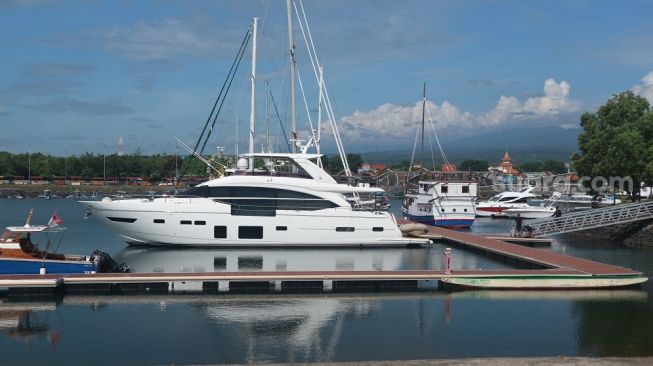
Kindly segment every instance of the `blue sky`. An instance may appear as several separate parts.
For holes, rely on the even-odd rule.
[[[514,129],[578,129],[580,113],[595,110],[613,94],[631,89],[653,102],[653,1],[562,1],[303,1],[320,61],[324,65],[329,91],[346,150],[351,151],[411,149],[421,114],[421,87],[426,81],[429,113],[444,144],[470,136],[505,131],[507,145]],[[3,127],[0,149],[13,152],[39,151],[56,155],[115,152],[118,139],[123,137],[125,153],[175,153],[175,136],[194,146],[253,15],[260,17],[258,76],[257,145],[262,144],[265,130],[263,80],[270,80],[272,94],[286,129],[289,104],[285,1],[114,1],[0,0],[0,122]],[[208,146],[225,146],[227,151],[234,151],[238,118],[239,150],[246,150],[246,126],[249,116],[249,54],[248,50]],[[295,19],[299,72],[305,87],[312,120],[316,121],[317,87]],[[306,140],[308,127],[302,96],[298,98],[298,128]],[[276,147],[282,139],[277,116],[271,112],[270,133]],[[325,127],[325,150],[333,146]]]

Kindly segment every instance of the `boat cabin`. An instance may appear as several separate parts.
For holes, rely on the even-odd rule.
[[[476,197],[477,193],[477,184],[468,182],[439,182],[419,181],[418,194],[428,194],[437,197]]]

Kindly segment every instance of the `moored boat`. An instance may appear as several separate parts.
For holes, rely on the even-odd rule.
[[[418,188],[416,191],[405,193],[402,211],[404,217],[412,221],[430,225],[445,227],[462,228],[470,227],[473,223],[475,219],[475,213],[473,199],[476,196],[477,184],[468,182],[447,182],[419,181]]]
[[[244,155],[243,164],[235,174],[206,182],[191,188],[180,195],[174,196],[122,199],[105,198],[101,201],[81,201],[93,215],[99,218],[131,244],[193,246],[358,246],[402,246],[428,243],[428,240],[403,237],[394,216],[387,212],[371,211],[358,207],[353,207],[344,195],[384,193],[380,188],[360,187],[337,183],[330,175],[310,160],[320,158],[319,154],[258,153]],[[266,171],[249,169],[247,158],[267,160]]]
[[[503,211],[509,209],[525,208],[534,207],[529,205],[528,201],[539,196],[531,192],[536,188],[534,187],[526,187],[517,192],[509,191],[502,192],[485,201],[481,201],[476,203],[475,211],[477,216],[490,217],[498,217],[507,216]]]
[[[555,216],[556,208],[552,206],[535,206],[529,205],[524,207],[516,207],[502,210],[504,215],[510,217],[517,217],[517,215],[524,219],[545,218]]]
[[[60,221],[55,213],[51,219],[49,225],[29,225],[33,210],[30,210],[26,224],[22,226],[11,226],[6,228],[0,240],[0,274],[58,274],[81,273],[114,272],[126,272],[130,269],[126,266],[115,263],[108,254],[97,250],[90,256],[54,253],[49,251],[51,244],[49,240],[46,249],[40,249],[36,243],[32,242],[31,235],[39,233],[47,235],[51,233],[61,233],[66,229],[59,226]]]

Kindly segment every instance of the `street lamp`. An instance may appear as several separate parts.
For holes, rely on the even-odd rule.
[[[30,186],[32,184],[31,179],[31,146],[32,145],[28,144],[28,181]]]
[[[103,185],[106,185],[106,145],[103,145]]]

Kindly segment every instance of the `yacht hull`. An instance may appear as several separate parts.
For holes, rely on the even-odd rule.
[[[228,247],[290,247],[339,246],[402,246],[427,244],[428,240],[403,237],[393,217],[387,212],[358,211],[342,207],[311,211],[287,210],[277,210],[273,216],[252,216],[232,215],[230,206],[210,199],[194,198],[161,198],[150,200],[123,200],[104,202],[87,201],[82,203],[89,208],[93,215],[109,226],[129,244],[165,246]]]
[[[467,228],[471,226],[474,222],[474,218],[436,218],[431,215],[411,215],[404,212],[404,217],[410,221],[422,223],[427,225],[443,227],[454,228]]]

